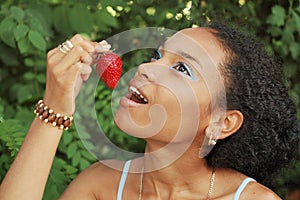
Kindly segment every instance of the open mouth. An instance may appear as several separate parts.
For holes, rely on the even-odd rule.
[[[138,89],[133,86],[130,86],[129,89],[129,96],[128,98],[133,101],[140,104],[147,104],[148,102],[148,101],[141,93]]]

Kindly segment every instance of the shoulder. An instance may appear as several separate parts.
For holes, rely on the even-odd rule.
[[[100,161],[93,164],[89,167],[80,173],[76,179],[80,179],[82,181],[87,181],[92,183],[94,182],[98,184],[101,184],[104,180],[106,184],[108,184],[107,179],[109,176],[109,179],[113,181],[118,180],[123,169],[124,163],[123,161],[115,160],[108,160],[104,161]]]
[[[281,200],[281,198],[274,192],[265,186],[257,182],[253,182],[250,182],[242,193],[240,199],[243,200],[255,200],[259,199],[270,200]]]
[[[91,197],[90,199],[104,199],[108,190],[111,197],[112,195],[112,188],[116,188],[115,191],[116,193],[122,171],[124,165],[124,161],[112,160],[107,160],[105,161],[97,162],[93,164],[89,167],[80,173],[71,183],[64,192],[61,199],[72,199],[73,196],[77,198],[82,195],[82,198],[87,199],[87,197]]]

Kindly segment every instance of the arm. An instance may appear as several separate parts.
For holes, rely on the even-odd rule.
[[[58,146],[62,133],[63,132],[56,127],[52,127],[44,123],[40,119],[35,118],[30,128],[22,146],[15,160],[11,166],[6,176],[1,185],[0,190],[0,199],[6,200],[15,199],[42,199],[43,192],[45,187],[57,146]]]
[[[99,200],[116,199],[117,197],[117,188],[119,184],[121,175],[122,172],[111,167],[101,162],[96,162],[83,171],[73,180],[60,197],[59,200],[90,200],[95,199]],[[120,169],[122,169],[124,165],[124,162],[117,160],[106,160],[107,163],[113,163],[114,166]]]
[[[19,152],[4,179],[0,187],[0,199],[4,200],[21,199],[28,199],[33,200],[42,198],[46,183],[55,154],[58,145],[62,135],[62,130],[45,123],[39,119],[35,118],[27,134]],[[94,54],[97,44],[84,39],[81,36],[77,35],[70,39],[74,46],[66,55],[57,48],[50,51],[47,55],[47,80],[44,101],[46,105],[53,109],[55,113],[59,113],[63,115],[70,116],[75,112],[75,99],[80,89],[83,82],[88,79],[95,56]],[[98,50],[102,51],[110,49],[106,47]]]

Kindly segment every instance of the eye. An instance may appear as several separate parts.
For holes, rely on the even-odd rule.
[[[192,75],[190,70],[187,64],[180,62],[176,63],[176,64],[172,66],[172,68],[186,75],[191,77],[191,75]]]
[[[151,62],[161,59],[162,55],[160,51],[159,50],[155,50],[151,59]]]

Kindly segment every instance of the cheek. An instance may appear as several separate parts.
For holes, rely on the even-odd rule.
[[[199,107],[199,103],[197,99],[197,95],[196,95],[194,90],[190,84],[188,87],[183,87],[178,83],[177,87],[172,90],[168,89],[164,89],[160,94],[161,95],[159,99],[161,105],[165,108],[167,115],[167,119],[164,128],[164,133],[160,135],[160,139],[162,138],[166,141],[175,143],[188,142],[192,141],[196,135],[198,128],[198,124],[200,116]]]
[[[169,132],[176,133],[179,128],[179,126],[181,122],[182,111],[181,104],[180,100],[176,94],[168,89],[161,87],[158,91],[158,95],[155,102],[163,107],[165,111],[165,119],[160,119],[165,121],[165,123],[163,129],[164,131]],[[162,116],[157,115],[158,118],[161,118]]]
[[[200,114],[199,104],[205,104],[203,94],[199,94],[199,88],[195,89],[193,85],[187,85],[187,83],[180,83],[178,82],[173,84],[164,84],[164,86],[157,86],[156,89],[151,91],[151,100],[149,104],[136,108],[130,108],[120,107],[115,116],[116,125],[125,132],[135,137],[156,139],[165,142],[178,142],[189,141],[193,139],[197,133],[199,124]]]
[[[200,81],[200,85],[199,83],[195,88],[196,94],[197,94],[197,98],[199,114],[198,129],[198,133],[202,134],[207,126],[209,125],[211,118],[212,111],[216,108],[213,107],[212,101],[216,101],[217,89],[217,84],[211,84],[210,87],[207,84],[207,79],[205,82],[201,77]]]
[[[117,111],[115,117],[115,122],[118,127],[125,132],[133,136],[141,138],[145,138],[158,139],[162,141],[167,141],[171,140],[173,136],[169,133],[177,133],[181,122],[182,108],[177,96],[172,92],[164,87],[158,87],[154,93],[155,95],[149,104],[141,106],[142,107],[132,108],[120,107]]]

